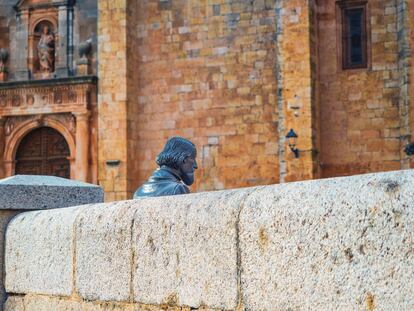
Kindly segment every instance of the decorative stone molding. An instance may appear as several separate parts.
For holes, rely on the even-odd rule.
[[[40,113],[44,114],[53,113],[59,113],[84,112],[88,110],[91,104],[90,93],[96,93],[95,77],[89,79],[83,78],[72,78],[55,80],[37,81],[41,83],[27,82],[22,83],[16,82],[11,82],[5,83],[0,86],[0,115],[6,116],[17,115],[31,115]]]

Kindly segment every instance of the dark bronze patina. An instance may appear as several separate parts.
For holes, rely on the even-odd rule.
[[[197,154],[195,145],[190,141],[181,137],[172,137],[167,142],[162,152],[156,157],[156,162],[160,167],[156,170],[155,170],[146,183],[145,183],[134,193],[134,198],[143,197],[151,197],[184,194],[191,193],[188,187],[194,183],[194,173],[197,168],[196,156]]]
[[[411,143],[405,146],[404,150],[407,155],[410,156],[414,155],[414,142]]]

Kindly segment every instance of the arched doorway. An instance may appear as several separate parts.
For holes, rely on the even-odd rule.
[[[18,147],[16,154],[16,159],[15,174],[38,175],[52,175],[66,178],[70,178],[70,164],[68,158],[70,155],[69,147],[64,137],[57,131],[50,127],[41,127],[31,131],[23,138]]]

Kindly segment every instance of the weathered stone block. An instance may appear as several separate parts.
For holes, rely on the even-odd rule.
[[[265,187],[252,193],[246,201],[240,215],[241,289],[245,306],[249,310],[330,310],[373,309],[376,305],[385,310],[409,310],[414,308],[414,270],[411,263],[414,259],[412,230],[414,222],[414,171],[411,170],[322,180]]]
[[[76,224],[76,288],[80,296],[87,300],[118,301],[128,301],[130,297],[132,266],[131,233],[133,218],[136,209],[130,207],[131,202],[127,201],[106,205],[97,205],[90,209],[81,211]],[[147,272],[151,275],[151,270]]]
[[[73,256],[74,248],[73,241],[74,237],[73,232],[74,222],[78,213],[85,206],[66,209],[28,212],[16,216],[9,224],[6,237],[5,258],[6,258],[5,267],[6,274],[5,283],[6,292],[15,293],[35,293],[67,296],[72,293],[73,281]]]
[[[103,190],[98,186],[73,180],[51,176],[20,175],[16,175],[11,177],[0,180],[0,209],[27,210],[32,210],[58,208],[73,206],[91,203],[96,203],[103,202]]]
[[[237,305],[237,231],[236,227],[240,205],[251,190],[238,191],[217,192],[171,197],[138,200],[134,205],[138,208],[134,218],[133,233],[133,250],[135,257],[133,275],[133,289],[135,300],[140,303],[151,304],[163,304],[184,305],[196,308],[205,305],[211,308],[226,309],[235,309]]]

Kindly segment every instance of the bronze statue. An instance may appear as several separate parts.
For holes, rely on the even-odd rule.
[[[44,26],[42,30],[42,34],[38,44],[37,49],[39,61],[39,71],[49,73],[54,71],[54,67],[55,39],[53,34],[48,26]]]
[[[197,154],[195,145],[190,141],[181,137],[172,137],[167,142],[162,152],[157,156],[156,161],[160,168],[154,171],[146,183],[145,183],[134,193],[134,199],[140,197],[149,197],[173,195],[191,193],[188,187],[194,183],[194,172],[197,168],[196,156]]]

